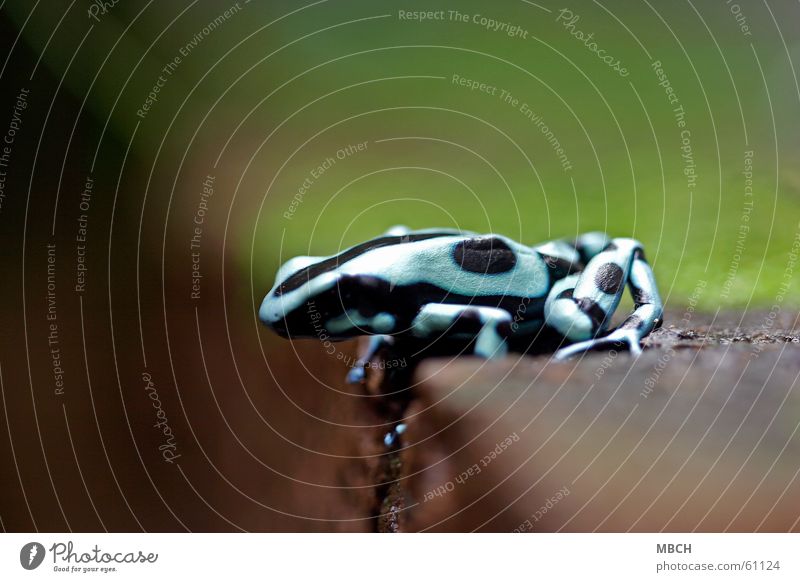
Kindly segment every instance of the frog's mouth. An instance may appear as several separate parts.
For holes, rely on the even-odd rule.
[[[323,324],[328,314],[326,310],[318,311],[315,303],[308,304],[285,312],[283,307],[281,298],[267,296],[264,301],[259,312],[259,318],[262,323],[284,339],[292,339],[310,337],[325,332]]]
[[[288,339],[289,337],[288,331],[286,323],[284,319],[280,319],[280,320],[273,322],[266,323],[270,328],[280,336]]]

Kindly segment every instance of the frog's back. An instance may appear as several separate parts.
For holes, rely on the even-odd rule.
[[[503,236],[447,233],[436,236],[415,237],[413,233],[402,237],[404,241],[393,244],[379,244],[341,264],[339,268],[343,275],[374,277],[386,281],[392,289],[414,291],[420,302],[460,303],[468,300],[475,304],[497,304],[499,299],[503,299],[502,303],[516,303],[532,297],[544,297],[551,285],[547,265],[536,251]]]
[[[385,313],[395,322],[394,329],[406,329],[424,307],[434,304],[502,308],[530,329],[542,322],[547,294],[557,280],[564,277],[572,268],[572,261],[558,256],[546,245],[527,247],[503,236],[431,229],[426,231],[391,233],[360,244],[329,257],[297,257],[281,268],[273,288],[261,304],[261,319],[276,328],[291,328],[294,335],[308,334],[307,313],[312,307],[321,314],[327,326],[340,327],[340,320],[349,322],[357,314],[362,319]]]

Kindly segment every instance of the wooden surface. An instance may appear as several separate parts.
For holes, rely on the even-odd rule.
[[[402,514],[401,529],[408,531],[775,531],[800,530],[800,382],[800,352],[795,345],[770,345],[755,353],[751,345],[669,351],[649,350],[632,365],[626,353],[615,357],[595,353],[577,362],[551,363],[542,358],[508,359],[494,363],[471,359],[429,361],[418,369],[415,400],[406,414],[407,428],[402,454],[407,510]],[[511,435],[513,444],[491,455]]]

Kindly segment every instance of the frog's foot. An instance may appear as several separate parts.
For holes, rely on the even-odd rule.
[[[381,349],[393,345],[395,339],[388,335],[375,335],[370,337],[366,348],[357,360],[352,368],[348,372],[346,378],[346,382],[350,384],[357,384],[363,382],[366,377],[366,370],[369,366],[372,360]]]
[[[405,432],[406,428],[406,423],[399,423],[389,432],[386,433],[383,440],[386,447],[390,448],[397,444],[400,436]]]
[[[565,360],[578,354],[589,351],[607,348],[607,349],[622,348],[628,349],[633,356],[638,357],[642,351],[639,341],[639,335],[636,330],[628,329],[618,329],[606,336],[576,343],[557,351],[554,355],[554,359],[559,360]]]

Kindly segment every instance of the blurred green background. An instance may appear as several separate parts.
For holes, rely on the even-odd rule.
[[[7,2],[5,9],[18,28],[25,24],[21,41],[43,54],[42,64],[63,80],[64,88],[82,100],[108,145],[124,151],[135,129],[129,164],[138,164],[145,179],[152,168],[160,193],[179,185],[171,207],[188,224],[204,174],[217,175],[213,230],[225,253],[252,281],[254,297],[266,291],[280,262],[296,254],[331,254],[400,222],[415,227],[448,226],[502,233],[529,243],[595,229],[643,240],[666,299],[675,305],[687,301],[701,280],[709,284],[699,301],[707,307],[772,304],[783,282],[800,218],[799,122],[800,96],[794,64],[800,61],[800,33],[795,2],[763,3],[642,1],[573,2],[564,6],[547,2],[387,2],[330,0],[311,3],[287,2],[120,3],[95,19],[75,10],[49,39],[61,11],[39,11],[27,22],[28,2]],[[194,41],[144,119],[136,115],[165,65]],[[598,48],[620,60],[630,74],[622,77],[591,51],[575,32],[592,33]],[[659,60],[678,101],[671,103],[652,64]],[[481,23],[482,16],[520,29],[514,37]],[[454,74],[497,89],[484,92],[453,83]],[[403,13],[440,10],[438,19],[414,22]],[[752,150],[752,197],[746,192],[745,155]],[[524,114],[523,103],[553,132],[547,135]],[[363,142],[364,150],[336,160],[337,150]],[[85,38],[68,25],[73,20],[94,25]],[[685,112],[685,142],[673,109],[679,105]],[[336,162],[314,179],[312,171],[330,157]],[[301,203],[291,203],[307,179]],[[193,183],[183,200],[180,183]],[[560,9],[567,7],[578,20],[565,18]],[[551,140],[564,149],[560,159]],[[689,164],[697,179],[686,178]]]

